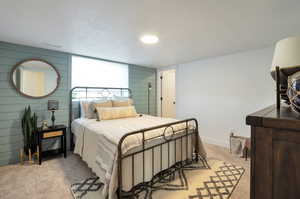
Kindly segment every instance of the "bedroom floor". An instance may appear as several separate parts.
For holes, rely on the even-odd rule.
[[[49,160],[43,162],[41,166],[37,165],[12,165],[0,167],[0,198],[3,199],[61,199],[73,199],[69,186],[73,183],[82,180],[92,175],[90,170],[82,160],[76,155],[70,153],[67,159],[61,158],[56,158]],[[226,148],[221,147],[209,144],[204,144],[208,154],[208,158],[211,158],[220,160],[245,167],[245,173],[230,199],[250,199],[250,160],[246,161],[243,159],[232,156]]]

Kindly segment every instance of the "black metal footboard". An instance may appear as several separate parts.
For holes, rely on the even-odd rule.
[[[164,174],[168,173],[176,167],[177,168],[183,167],[190,164],[194,161],[202,160],[205,166],[206,162],[204,158],[199,157],[199,140],[198,123],[196,119],[192,118],[188,119],[179,121],[149,128],[143,129],[129,133],[123,136],[119,142],[118,147],[118,195],[119,199],[124,198],[134,198],[137,194],[146,189],[153,184],[159,179],[159,176],[164,176]],[[141,136],[142,144],[140,150],[129,153],[122,153],[122,147],[126,138],[133,135]],[[122,170],[123,162],[124,158],[131,158],[132,163],[131,174],[131,178],[132,187],[130,191],[123,191],[123,182],[124,174]],[[136,155],[142,155],[142,160],[140,164],[139,164],[142,170],[142,180],[137,185],[135,182],[135,175],[137,175],[135,172],[135,163],[134,163]],[[167,145],[167,151],[168,167],[165,169],[162,168],[163,156],[163,145]],[[152,176],[151,180],[145,180],[145,174],[146,166],[151,167],[152,167]],[[145,165],[145,153],[150,150],[152,161],[152,165]],[[160,162],[155,162],[156,158],[154,158],[154,149],[157,148],[160,150]],[[153,137],[147,138],[154,130],[161,130],[161,135]],[[162,138],[162,141],[153,145],[148,146],[146,143],[154,140],[154,139]],[[160,164],[160,168],[159,172],[154,172],[154,164]],[[170,165],[170,155],[174,155],[174,161],[172,165]],[[173,125],[180,125],[185,127],[176,130]],[[174,153],[172,154],[170,153],[171,149],[170,146],[173,141]],[[178,147],[180,152],[181,150],[180,158],[177,158]],[[190,151],[193,154],[188,154],[189,152],[188,147],[192,147]],[[189,135],[191,139],[190,140],[194,143],[189,143]],[[186,154],[183,155],[184,149]],[[185,138],[185,143],[183,141]]]

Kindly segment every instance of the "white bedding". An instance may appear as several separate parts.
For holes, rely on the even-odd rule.
[[[130,132],[142,129],[177,121],[179,120],[168,118],[163,118],[144,115],[142,117],[126,118],[121,119],[97,121],[94,119],[77,119],[72,122],[72,132],[76,135],[76,140],[74,152],[82,157],[82,158],[105,185],[103,191],[104,196],[108,195],[111,199],[117,189],[117,146],[122,136]],[[136,147],[140,146],[142,143],[142,135],[135,135],[127,138],[122,146],[122,152],[123,154]],[[159,129],[151,132],[152,133],[146,133],[145,138],[154,137],[163,133],[163,129]],[[206,155],[200,139],[200,155],[205,158]],[[175,125],[173,130],[177,130],[185,128],[185,124]]]

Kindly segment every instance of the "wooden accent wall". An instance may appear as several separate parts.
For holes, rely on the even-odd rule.
[[[4,165],[17,162],[19,150],[23,145],[23,138],[21,128],[21,119],[25,106],[31,105],[32,110],[38,114],[39,120],[47,120],[50,125],[50,114],[47,110],[47,101],[51,99],[59,101],[60,110],[56,112],[56,122],[62,124],[68,125],[68,102],[69,104],[68,92],[70,88],[70,64],[71,58],[70,54],[37,48],[0,42],[0,165]],[[28,58],[38,58],[43,59],[53,64],[58,70],[61,75],[61,83],[57,91],[52,95],[43,99],[32,99],[22,96],[14,90],[9,80],[10,78],[10,72],[12,68],[16,63]]]
[[[156,95],[157,93],[156,88],[157,90],[156,81],[156,72],[157,74],[156,68],[151,68],[132,65],[129,65],[129,88],[132,89],[133,97],[134,102],[138,113],[143,113],[147,114],[148,110],[148,96],[147,92],[148,88],[148,82],[151,82],[152,86],[152,88],[150,92],[150,114],[152,115],[156,115],[157,110],[156,106],[157,104]]]

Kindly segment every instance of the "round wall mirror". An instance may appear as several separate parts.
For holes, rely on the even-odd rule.
[[[34,98],[43,98],[48,96],[55,92],[59,85],[60,81],[60,76],[58,72],[55,67],[51,64],[43,60],[35,59],[29,59],[31,60],[26,60],[16,64],[11,73],[11,80],[13,85],[18,92],[27,97]]]

